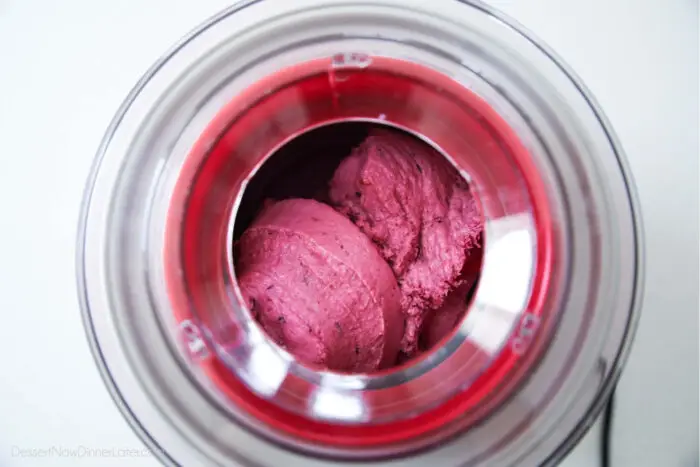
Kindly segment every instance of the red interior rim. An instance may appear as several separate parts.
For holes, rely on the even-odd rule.
[[[238,164],[226,170],[244,178],[259,164],[265,154],[254,154],[232,162],[229,156],[244,135],[254,132],[281,104],[288,109],[309,99],[326,100],[328,104],[305,117],[296,128],[276,129],[268,144],[270,151],[304,129],[327,122],[356,118],[378,118],[370,96],[393,92],[405,99],[422,99],[421,90],[413,85],[408,76],[417,76],[456,96],[469,107],[468,112],[445,108],[445,119],[450,122],[450,128],[459,127],[462,131],[489,135],[489,139],[498,138],[499,147],[474,148],[486,158],[489,150],[508,151],[518,165],[518,169],[527,186],[536,221],[538,242],[535,273],[527,311],[550,325],[553,321],[543,307],[549,284],[552,259],[552,221],[544,186],[533,161],[513,130],[484,100],[448,76],[421,65],[402,60],[374,57],[371,66],[387,71],[384,78],[362,79],[362,73],[350,80],[336,74],[334,83],[329,77],[332,58],[320,59],[288,68],[262,79],[227,104],[209,124],[188,155],[175,190],[167,220],[165,255],[165,273],[172,306],[177,322],[192,319],[193,294],[206,294],[206,288],[185,290],[182,279],[198,282],[196,276],[188,277],[190,265],[199,260],[188,239],[197,232],[196,228],[206,207],[201,201],[205,192],[210,189],[226,164]],[[214,384],[240,410],[272,429],[298,440],[335,447],[367,447],[387,445],[423,436],[454,423],[467,412],[486,408],[490,395],[506,384],[511,384],[512,371],[525,360],[507,345],[487,369],[466,389],[444,404],[410,419],[383,424],[361,425],[338,425],[309,419],[287,411],[255,394],[218,359],[211,357],[197,362]],[[422,115],[389,108],[381,118],[387,122],[425,136],[454,158],[449,128]],[[352,94],[369,96],[365,102],[360,99],[352,114],[339,112],[334,101],[339,86],[352,86]],[[280,83],[297,82],[292,89],[276,95],[265,92],[270,89],[277,89]],[[227,225],[232,206],[220,208],[221,222]],[[469,161],[456,159],[457,164],[471,173]],[[236,119],[245,111],[245,118]]]

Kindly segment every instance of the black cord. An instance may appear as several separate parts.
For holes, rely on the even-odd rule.
[[[612,391],[603,413],[601,436],[601,467],[611,467],[612,464],[611,459],[611,447],[612,423],[614,408],[615,390]]]

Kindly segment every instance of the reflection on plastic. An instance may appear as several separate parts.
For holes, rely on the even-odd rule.
[[[248,362],[247,369],[247,382],[251,387],[255,391],[260,395],[270,397],[276,394],[287,375],[289,365],[286,360],[277,355],[269,343],[263,341],[262,335],[260,342],[253,346]]]
[[[361,393],[357,392],[342,392],[332,388],[327,388],[321,385],[315,393],[310,402],[311,408],[311,412],[316,416],[322,419],[352,422],[366,421],[368,418],[363,401]]]
[[[494,354],[503,346],[520,314],[527,304],[531,285],[531,275],[534,268],[534,253],[535,245],[534,229],[527,215],[516,215],[488,221],[486,225],[486,250],[482,274],[474,305],[464,322],[463,328],[472,341],[489,354]]]

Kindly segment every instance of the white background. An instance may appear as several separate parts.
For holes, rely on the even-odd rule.
[[[147,67],[178,38],[228,3],[223,0],[122,0],[116,1],[68,0],[56,1],[0,0],[0,317],[0,466],[77,465],[157,465],[149,455],[118,459],[61,457],[31,458],[18,456],[18,449],[58,447],[69,449],[142,449],[142,445],[123,420],[99,378],[82,329],[74,279],[74,248],[77,220],[84,182],[101,136],[123,98]],[[692,0],[493,0],[495,4],[543,39],[581,76],[605,110],[627,151],[640,194],[647,238],[647,285],[642,319],[633,353],[619,387],[613,439],[613,467],[698,466],[698,4]],[[565,463],[563,467],[598,466],[598,432],[594,430]]]

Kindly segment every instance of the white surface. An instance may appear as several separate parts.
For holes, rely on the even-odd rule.
[[[157,465],[117,411],[98,375],[84,337],[74,283],[74,239],[83,185],[99,140],[119,104],[146,68],[185,32],[226,5],[224,0],[191,1],[133,0],[114,2],[0,0],[0,211],[3,215],[0,233],[0,307],[4,321],[0,353],[0,466],[76,465]],[[496,0],[492,1],[550,44],[581,76],[603,106],[628,153],[640,193],[648,243],[646,300],[637,342],[619,389],[613,441],[614,467],[698,466],[698,237],[698,37],[697,2],[690,0],[599,0],[584,2],[553,0]],[[564,463],[564,467],[598,466],[598,433],[594,430]]]

